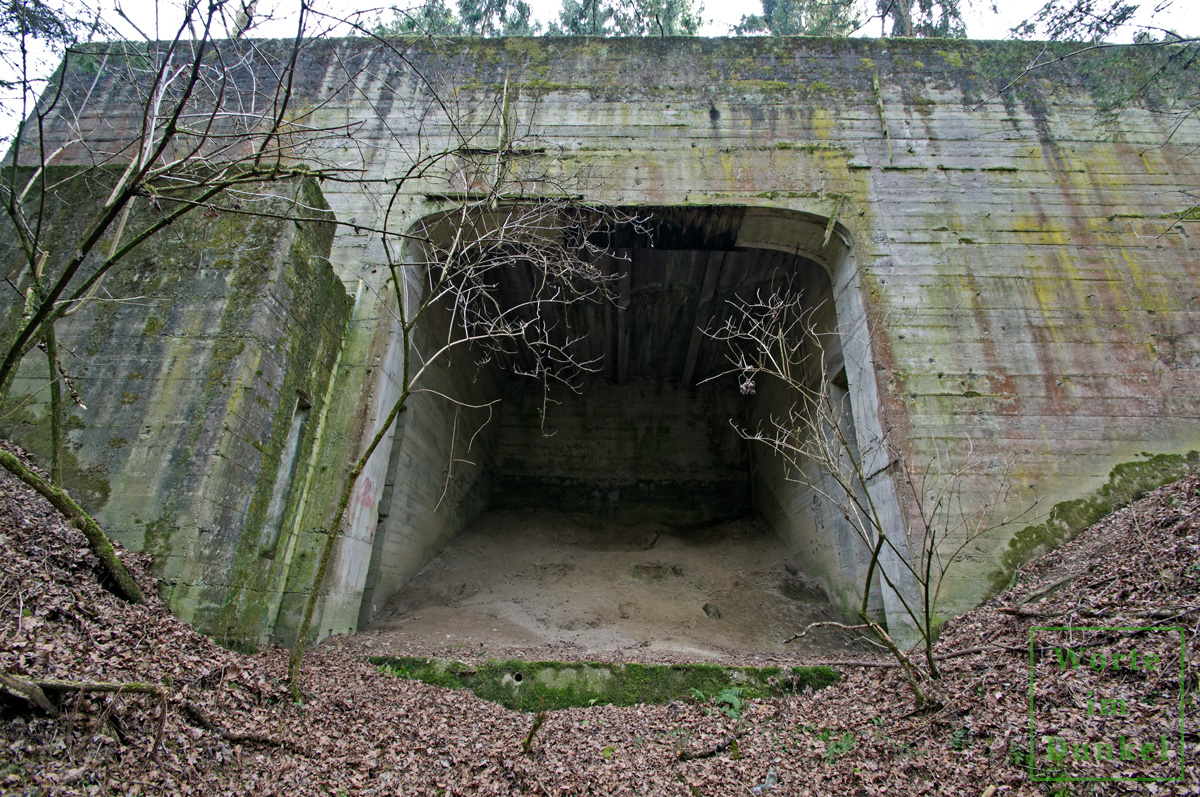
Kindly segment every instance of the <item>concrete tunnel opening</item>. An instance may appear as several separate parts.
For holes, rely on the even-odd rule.
[[[565,642],[597,650],[639,646],[704,656],[731,649],[783,652],[782,641],[812,620],[840,619],[859,593],[864,551],[834,506],[817,492],[790,478],[784,460],[735,430],[784,413],[796,397],[774,385],[744,393],[730,367],[726,346],[703,333],[723,324],[734,298],[751,299],[788,281],[813,309],[814,322],[835,342],[840,322],[829,265],[806,255],[805,246],[828,242],[827,220],[806,220],[796,214],[748,219],[747,208],[653,208],[649,232],[617,234],[606,269],[612,276],[613,301],[572,305],[562,323],[587,333],[580,356],[598,366],[582,376],[577,393],[559,390],[547,401],[537,381],[514,374],[520,362],[488,363],[459,354],[431,373],[427,392],[417,394],[394,439],[360,615],[360,630],[368,627],[428,644],[489,645],[523,648]],[[837,390],[855,390],[836,343],[825,354]],[[831,630],[812,636],[816,648],[843,649],[849,638]],[[431,340],[446,335],[446,314],[432,317],[422,330]],[[519,295],[522,285],[501,286],[501,294]],[[765,228],[783,240],[754,236]]]

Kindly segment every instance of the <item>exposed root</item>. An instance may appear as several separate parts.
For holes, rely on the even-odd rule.
[[[48,691],[60,691],[78,693],[148,694],[157,697],[159,702],[159,717],[155,737],[147,752],[152,753],[158,748],[164,734],[167,712],[167,691],[157,684],[134,682],[87,682],[48,678],[32,679],[0,671],[0,684],[7,691],[30,701],[55,718],[62,714],[44,693]]]
[[[284,748],[303,755],[303,750],[296,745],[290,742],[273,738],[264,734],[256,733],[237,733],[226,730],[215,722],[196,704],[190,701],[183,701],[182,706],[183,710],[197,725],[229,742],[276,748]]]

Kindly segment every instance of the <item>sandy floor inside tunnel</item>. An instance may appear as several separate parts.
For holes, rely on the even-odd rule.
[[[376,622],[367,630],[374,649],[493,651],[515,654],[568,645],[581,653],[625,651],[713,659],[750,654],[835,655],[859,649],[850,633],[821,628],[786,646],[784,641],[813,621],[840,619],[817,586],[800,572],[782,544],[760,520],[747,518],[700,530],[681,530],[657,523],[624,526],[581,515],[540,510],[527,512],[501,511],[485,513],[455,539],[378,612]]]

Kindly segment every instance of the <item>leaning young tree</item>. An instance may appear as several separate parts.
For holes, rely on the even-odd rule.
[[[726,322],[706,334],[728,346],[727,355],[742,394],[752,394],[765,388],[783,390],[791,400],[781,414],[767,416],[754,425],[733,424],[743,439],[765,447],[783,460],[787,479],[801,483],[837,509],[869,554],[858,613],[862,628],[870,631],[899,662],[920,705],[932,697],[922,683],[940,676],[933,646],[941,619],[938,608],[946,583],[964,554],[999,528],[1019,519],[998,513],[1007,496],[1009,482],[1003,474],[988,479],[992,486],[987,500],[980,502],[966,494],[979,463],[974,456],[960,457],[954,465],[950,457],[936,451],[928,462],[914,464],[887,435],[869,445],[883,448],[897,484],[910,507],[898,520],[884,512],[870,492],[870,463],[880,459],[855,437],[848,391],[836,381],[830,367],[831,353],[841,348],[837,329],[823,329],[816,319],[822,308],[807,301],[803,292],[784,285],[749,299],[731,298]],[[923,665],[900,646],[869,610],[876,583],[889,591],[900,608],[900,618],[916,630],[923,653]],[[852,628],[843,624],[823,622],[808,627],[794,638],[821,624]]]

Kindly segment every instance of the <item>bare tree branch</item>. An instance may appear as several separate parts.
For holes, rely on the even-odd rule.
[[[730,299],[727,319],[721,327],[706,332],[712,339],[727,344],[730,367],[724,375],[735,375],[742,394],[753,394],[769,382],[782,387],[791,402],[782,413],[769,415],[753,428],[731,421],[743,439],[768,447],[782,459],[788,480],[800,482],[837,509],[869,555],[859,614],[863,624],[844,628],[867,628],[888,648],[904,670],[919,704],[932,696],[920,683],[939,674],[932,646],[939,621],[937,607],[944,581],[966,550],[1015,518],[997,516],[994,511],[1007,499],[1007,475],[1002,473],[994,479],[995,493],[982,506],[969,503],[962,492],[977,463],[971,453],[956,466],[935,447],[933,458],[918,469],[886,440],[860,442],[850,420],[850,394],[835,387],[831,352],[842,349],[836,330],[824,330],[816,320],[822,308],[786,284],[751,299]],[[899,648],[883,627],[868,615],[869,601],[876,575],[890,590],[920,636],[924,649],[925,671],[921,671],[910,656]],[[915,509],[899,529],[885,519],[871,492],[869,464],[878,458],[886,462]],[[882,566],[881,555],[886,550],[898,573]],[[820,622],[791,638],[798,639]],[[913,591],[897,579],[916,586]]]

